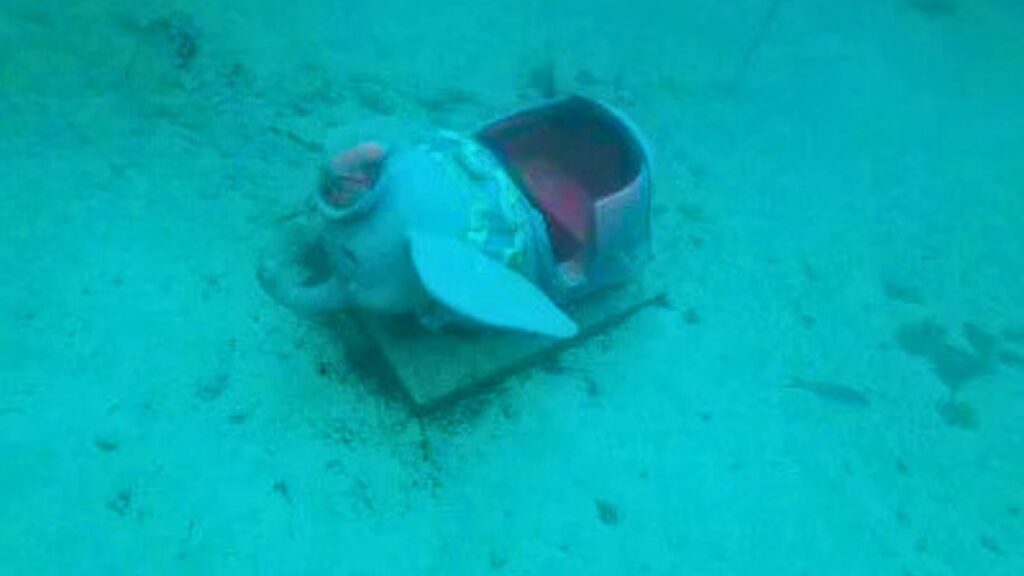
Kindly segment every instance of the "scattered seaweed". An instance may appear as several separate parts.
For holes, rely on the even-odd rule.
[[[968,350],[955,346],[949,342],[948,332],[946,328],[932,321],[926,320],[903,325],[897,332],[895,338],[897,342],[906,353],[926,359],[939,379],[952,391],[957,391],[967,383],[989,373],[994,369],[998,344],[992,336],[976,325],[969,323],[964,326],[964,336],[972,349]]]
[[[978,420],[977,413],[973,405],[965,401],[951,398],[949,400],[939,403],[936,408],[937,411],[945,423],[953,427],[971,431],[976,430],[978,426]]]

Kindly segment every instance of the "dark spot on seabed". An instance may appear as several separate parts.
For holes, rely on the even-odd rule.
[[[190,66],[198,52],[201,31],[194,21],[188,19],[179,22],[169,30],[169,38],[174,49],[175,63],[180,68],[186,68]]]
[[[621,516],[618,507],[611,502],[595,497],[594,502],[598,519],[605,525],[614,526],[620,524]]]
[[[816,325],[816,321],[815,317],[809,314],[802,312],[798,314],[799,321],[802,327],[806,329],[811,329]]]
[[[697,310],[692,307],[688,308],[684,314],[684,322],[690,325],[696,325],[701,323],[701,316]]]
[[[489,560],[491,568],[495,571],[499,571],[503,569],[507,563],[507,558],[503,554],[496,550],[491,549],[489,556]]]
[[[936,406],[936,410],[945,423],[953,427],[965,430],[976,430],[978,426],[978,419],[976,411],[972,405],[964,400],[951,399],[941,402]]]
[[[94,440],[93,444],[96,449],[102,452],[107,453],[113,452],[118,450],[119,446],[117,442],[111,439],[102,437]]]
[[[997,556],[1005,556],[1005,551],[1001,544],[993,537],[987,534],[982,534],[979,539],[979,544],[989,552]]]
[[[143,30],[148,40],[164,47],[168,54],[174,67],[183,70],[189,68],[193,63],[200,50],[201,39],[203,34],[201,28],[193,16],[185,13],[172,13],[150,21]]]
[[[133,496],[131,490],[123,487],[116,495],[107,502],[107,508],[119,516],[125,517],[130,512],[133,507]]]
[[[882,285],[883,291],[887,298],[895,302],[899,302],[904,304],[919,305],[923,303],[924,299],[923,295],[915,288],[909,285],[901,283],[892,279],[882,279]]]
[[[325,361],[319,361],[316,368],[317,374],[321,377],[326,377],[330,375],[331,371],[331,367],[329,363]]]
[[[206,402],[211,402],[219,398],[226,390],[230,382],[230,376],[225,372],[220,372],[209,378],[198,383],[195,392],[197,397]]]
[[[277,479],[272,486],[272,491],[279,496],[286,502],[290,504],[293,502],[288,484],[283,479]]]
[[[551,375],[564,375],[570,373],[571,369],[566,364],[563,358],[559,355],[553,355],[544,360],[539,364],[538,369],[543,373]]]
[[[926,360],[939,380],[948,388],[949,397],[936,405],[936,411],[943,421],[950,426],[966,430],[975,430],[978,426],[978,417],[974,406],[960,397],[959,393],[966,384],[996,371],[1000,366],[1018,369],[1024,368],[1024,352],[1018,349],[1017,332],[1013,329],[1007,329],[997,335],[975,322],[965,322],[960,329],[965,346],[952,343],[947,328],[933,321],[925,320],[903,325],[896,333],[895,340],[906,353]]]
[[[905,477],[909,476],[910,472],[909,468],[906,463],[903,459],[898,459],[896,463],[896,470],[900,475]]]
[[[662,293],[655,297],[652,303],[654,307],[665,309],[674,310],[677,308],[667,293]]]
[[[994,337],[975,324],[968,323],[963,326],[963,334],[971,349],[958,347],[949,342],[949,336],[946,328],[933,321],[926,320],[903,325],[897,332],[895,338],[897,342],[906,353],[923,358],[928,361],[936,375],[951,391],[956,391],[967,383],[991,372],[995,366],[997,343]]]

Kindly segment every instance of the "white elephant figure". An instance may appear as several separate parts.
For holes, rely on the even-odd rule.
[[[575,97],[534,108],[491,124],[471,137],[445,132],[411,144],[387,146],[370,141],[335,155],[324,167],[321,184],[311,197],[321,224],[317,238],[304,248],[306,277],[288,277],[295,263],[271,258],[261,262],[258,277],[265,291],[281,304],[303,315],[327,314],[354,308],[385,314],[414,314],[429,328],[453,323],[519,331],[560,339],[576,335],[577,325],[558,305],[630,276],[649,247],[649,195],[648,154],[634,128],[616,113],[589,100]],[[589,158],[585,148],[571,139],[584,139],[595,146]],[[597,227],[603,222],[615,243]],[[587,113],[598,127],[586,125]],[[558,152],[554,148],[568,146],[573,150]]]

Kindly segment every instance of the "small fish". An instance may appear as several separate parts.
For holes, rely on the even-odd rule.
[[[785,388],[801,390],[808,392],[823,400],[838,404],[854,407],[865,408],[869,407],[871,403],[870,399],[862,392],[852,387],[827,382],[806,380],[795,376]]]

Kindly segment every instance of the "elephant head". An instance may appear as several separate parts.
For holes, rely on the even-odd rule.
[[[258,278],[265,291],[280,304],[302,315],[330,314],[355,309],[384,314],[413,314],[429,325],[457,323],[520,331],[561,338],[574,335],[578,328],[539,287],[540,275],[550,251],[539,216],[493,160],[472,140],[446,134],[427,142],[387,148],[371,141],[336,155],[324,166],[322,181],[312,197],[318,227],[313,237],[290,246],[291,256],[265,259],[259,266]]]

